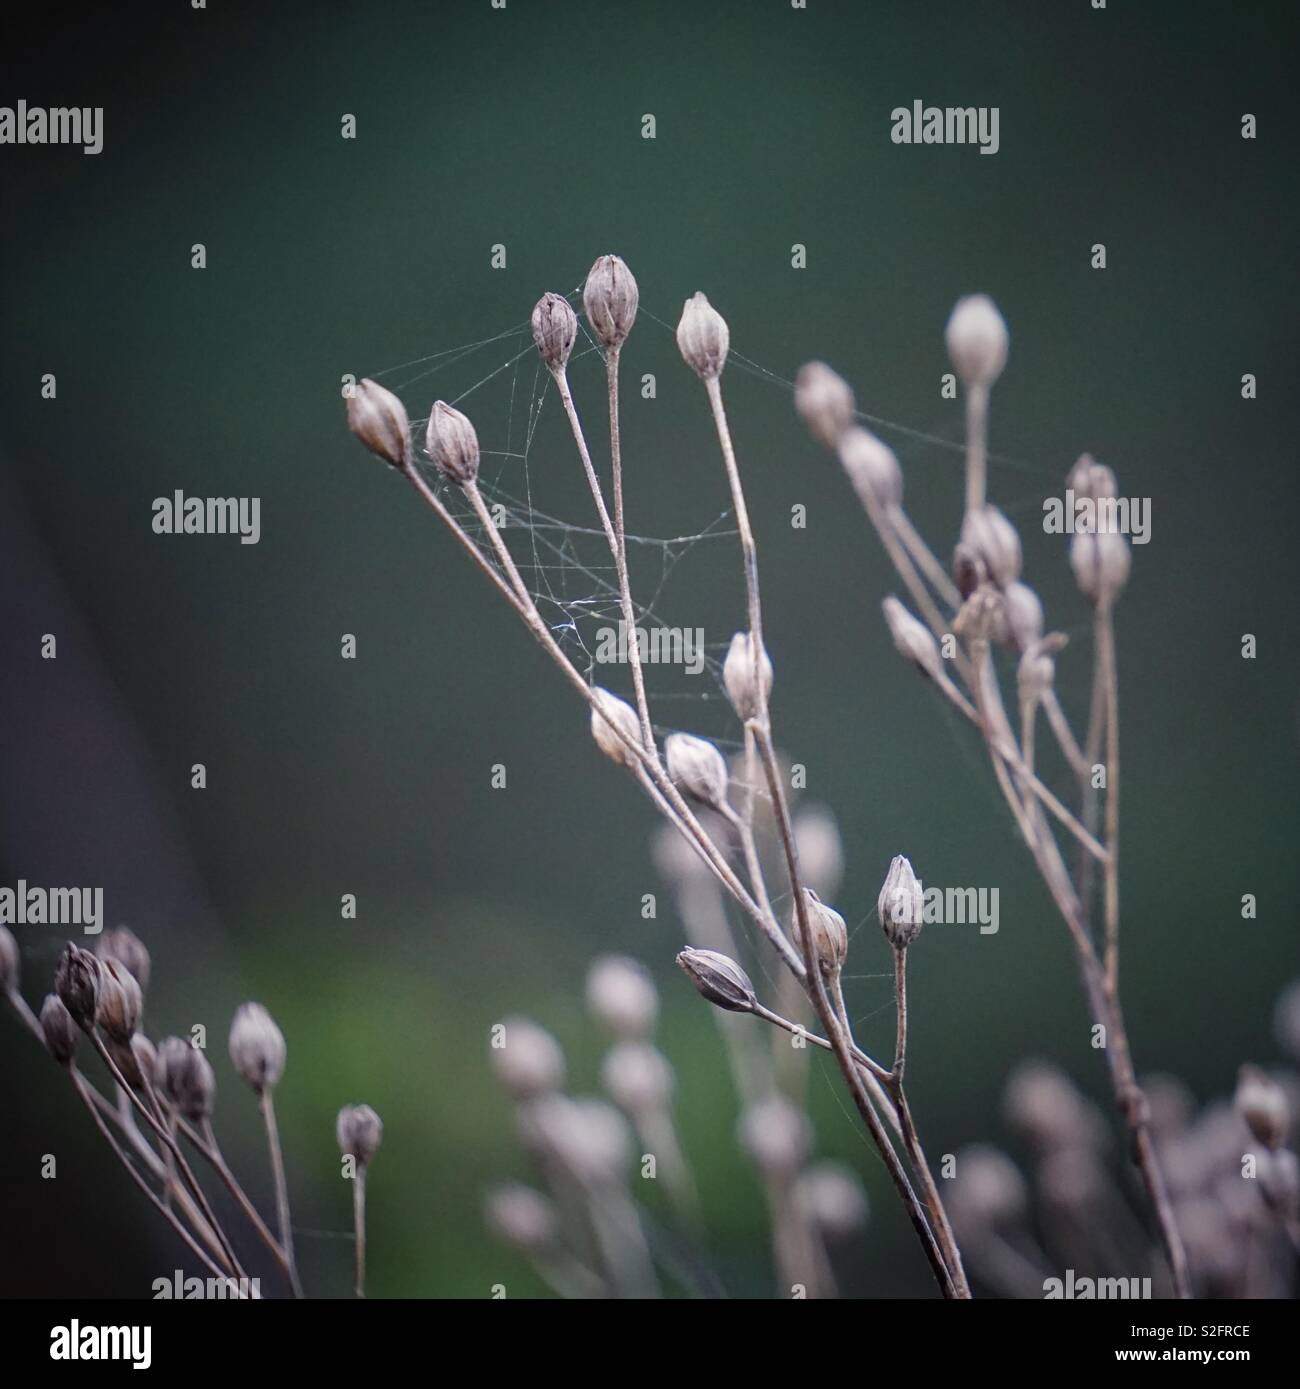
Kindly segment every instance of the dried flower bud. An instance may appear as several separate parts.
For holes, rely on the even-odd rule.
[[[635,746],[641,746],[641,729],[636,711],[626,702],[600,687],[593,687],[593,703],[591,717],[592,736],[601,752],[618,764],[632,768],[638,764],[637,754],[627,744],[625,738]]]
[[[809,888],[803,888],[805,907],[812,944],[812,952],[824,975],[834,975],[840,971],[847,956],[848,942],[847,928],[843,917],[831,907],[821,902],[816,893]],[[802,932],[798,910],[792,914],[792,936],[801,953],[803,949]]]
[[[639,962],[627,956],[609,955],[595,961],[588,974],[586,995],[589,1009],[615,1036],[630,1040],[644,1039],[653,1032],[658,1012],[658,994],[649,974]]]
[[[79,1037],[78,1029],[66,1007],[56,995],[46,995],[40,1013],[40,1022],[46,1046],[52,1057],[61,1065],[68,1066],[74,1057]]]
[[[898,855],[892,860],[878,899],[878,918],[886,936],[895,949],[905,949],[916,939],[922,927],[924,916],[924,891],[906,856]]]
[[[882,602],[882,610],[897,650],[921,672],[937,680],[941,673],[941,659],[937,643],[928,628],[912,615],[897,598],[891,595]]]
[[[1109,467],[1095,462],[1091,455],[1084,453],[1077,461],[1067,476],[1067,488],[1073,492],[1076,499],[1085,498],[1094,500],[1102,498],[1115,497],[1117,493],[1117,483],[1114,473]]]
[[[770,1178],[783,1183],[794,1179],[805,1161],[809,1147],[808,1123],[803,1111],[784,1098],[774,1095],[750,1106],[742,1114],[740,1124],[741,1141],[760,1171]]]
[[[760,653],[759,678],[762,683],[762,699],[755,678],[752,636],[747,631],[733,635],[723,666],[723,682],[730,701],[741,721],[759,717],[762,705],[770,695],[773,681],[773,668],[765,650]]]
[[[403,468],[407,457],[409,422],[405,407],[395,394],[365,377],[353,389],[353,393],[347,400],[347,417],[349,428],[370,451],[394,467]]]
[[[20,957],[16,939],[8,927],[0,924],[0,993],[18,990],[20,975]]]
[[[1112,602],[1125,585],[1129,574],[1131,559],[1128,542],[1122,535],[1112,531],[1096,533],[1076,531],[1071,541],[1070,562],[1078,587],[1085,597],[1099,604]]]
[[[729,328],[724,318],[715,310],[702,292],[698,292],[685,302],[676,332],[678,347],[686,363],[704,380],[716,378],[722,373],[729,347]]]
[[[476,481],[480,464],[480,448],[474,427],[466,415],[442,401],[436,401],[431,409],[426,432],[426,452],[446,481],[461,488]]]
[[[726,804],[728,772],[725,760],[716,747],[706,740],[685,733],[674,733],[665,740],[664,750],[668,773],[683,791],[718,809]]]
[[[544,1252],[554,1244],[558,1229],[558,1220],[553,1206],[546,1198],[531,1188],[520,1184],[509,1184],[497,1188],[488,1194],[485,1203],[485,1219],[491,1231],[503,1242],[525,1253],[536,1254]]]
[[[881,507],[900,506],[903,496],[903,477],[895,454],[886,444],[864,428],[855,426],[847,429],[839,439],[838,452],[841,463],[855,490],[865,503],[872,502]]]
[[[139,985],[142,992],[147,990],[151,971],[151,960],[149,951],[128,926],[119,926],[102,933],[96,945],[96,952],[102,964],[116,959],[129,971]]]
[[[852,425],[856,415],[855,400],[851,389],[843,378],[822,362],[813,361],[801,367],[796,378],[795,406],[813,436],[829,448],[836,448],[844,432]]]
[[[626,263],[617,255],[607,255],[599,257],[591,268],[584,286],[583,297],[584,308],[591,330],[606,350],[617,350],[627,338],[634,324],[639,304],[639,293],[636,281]]]
[[[822,1162],[803,1173],[798,1182],[798,1198],[801,1208],[829,1243],[843,1243],[858,1233],[866,1223],[868,1212],[867,1198],[860,1182],[850,1169],[834,1162]]]
[[[107,1036],[117,1042],[127,1044],[139,1025],[142,1012],[143,1000],[139,984],[122,963],[114,958],[101,965],[99,993],[97,1003],[96,1021]]]
[[[363,1104],[340,1108],[336,1123],[336,1134],[341,1154],[354,1156],[360,1166],[367,1166],[380,1147],[383,1133],[383,1122],[370,1106]]]
[[[212,1068],[203,1052],[180,1037],[170,1036],[160,1042],[157,1049],[154,1074],[157,1087],[167,1101],[182,1115],[192,1121],[201,1121],[211,1116],[215,1094],[215,1078]]]
[[[96,956],[69,942],[60,955],[55,974],[55,991],[77,1025],[84,1031],[89,1031],[94,1025],[99,992],[101,971]]]
[[[835,817],[822,806],[808,806],[800,810],[795,817],[793,826],[800,866],[804,880],[822,897],[832,897],[837,891],[843,876],[843,856],[841,839]]]
[[[1256,1139],[1271,1149],[1279,1148],[1285,1141],[1289,1123],[1288,1105],[1285,1093],[1279,1084],[1256,1066],[1246,1065],[1240,1068],[1235,1097],[1235,1105]]]
[[[277,1084],[282,1076],[286,1060],[286,1044],[282,1033],[267,1010],[257,1002],[246,1002],[239,1007],[233,1018],[229,1039],[229,1053],[235,1069],[244,1081],[258,1093]]]
[[[563,371],[566,366],[576,339],[577,329],[577,317],[567,299],[558,294],[548,292],[537,302],[532,315],[532,331],[535,344],[544,363],[554,374]]]
[[[564,1056],[558,1043],[548,1031],[528,1019],[513,1016],[504,1022],[499,1033],[495,1034],[490,1059],[498,1079],[516,1100],[528,1099],[557,1090],[563,1085],[565,1077]]]
[[[751,1012],[757,1002],[753,986],[747,974],[733,959],[717,952],[687,947],[677,955],[677,962],[707,1001],[727,1011]]]
[[[1003,595],[1008,636],[1015,650],[1023,654],[1041,638],[1044,618],[1042,604],[1034,590],[1022,582],[1013,582],[1006,587]]]
[[[1013,525],[997,508],[987,505],[977,510],[967,512],[963,521],[961,539],[984,563],[989,577],[998,587],[1005,588],[1019,577],[1022,560],[1020,539]]]
[[[945,336],[949,358],[966,388],[991,386],[1001,373],[1007,360],[1009,339],[1005,321],[993,302],[987,295],[979,294],[959,299],[948,321]]]
[[[602,1082],[607,1093],[622,1110],[634,1116],[664,1110],[668,1105],[673,1091],[673,1072],[663,1054],[648,1042],[621,1042],[608,1052],[602,1065]]]

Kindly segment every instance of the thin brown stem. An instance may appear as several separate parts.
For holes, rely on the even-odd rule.
[[[353,1188],[353,1207],[355,1238],[355,1270],[354,1291],[357,1298],[365,1298],[366,1242],[365,1198],[365,1186],[367,1165],[359,1162],[352,1180]]]
[[[275,1191],[279,1232],[279,1242],[290,1271],[290,1277],[297,1295],[300,1286],[296,1269],[287,1183],[272,1095],[270,1087],[264,1087],[258,1095],[259,1105],[264,1121]]]
[[[1106,765],[1105,836],[1108,855],[1104,867],[1104,946],[1107,989],[1114,1000],[1118,998],[1119,956],[1119,846],[1120,768],[1117,666],[1111,604],[1104,600],[1097,607],[1097,659],[1102,672],[1106,709]]]

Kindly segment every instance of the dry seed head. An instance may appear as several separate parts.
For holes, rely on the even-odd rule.
[[[814,361],[801,366],[796,378],[795,395],[796,409],[815,438],[828,447],[836,448],[842,435],[852,424],[856,415],[855,400],[851,389],[843,378],[822,362]]]
[[[405,408],[396,395],[372,380],[364,377],[353,389],[353,393],[346,402],[348,427],[370,451],[395,468],[403,468],[407,456],[409,423]]]
[[[1257,1140],[1272,1150],[1284,1144],[1289,1124],[1289,1116],[1286,1096],[1281,1086],[1258,1067],[1245,1065],[1240,1068],[1235,1097],[1235,1106]]]
[[[678,347],[686,363],[704,380],[717,378],[723,370],[729,347],[729,328],[724,318],[715,310],[702,292],[696,292],[685,304],[676,332]]]
[[[363,1104],[342,1107],[338,1113],[336,1124],[336,1134],[341,1154],[354,1156],[360,1166],[367,1166],[380,1147],[383,1133],[383,1122],[370,1106]]]
[[[102,964],[116,959],[126,968],[137,982],[142,992],[147,990],[151,971],[151,959],[149,951],[128,926],[119,926],[103,933],[97,942],[96,952]]]
[[[544,1252],[554,1244],[558,1228],[558,1220],[553,1206],[545,1197],[527,1186],[514,1183],[501,1186],[488,1193],[485,1203],[485,1218],[490,1230],[503,1242],[525,1253],[534,1254]]]
[[[480,464],[480,447],[474,427],[466,415],[439,399],[432,405],[426,432],[426,452],[444,479],[453,485],[463,487],[476,481]]]
[[[954,308],[946,326],[945,337],[949,358],[966,388],[991,386],[1002,372],[1008,356],[1009,338],[1005,321],[994,303],[987,295],[979,294],[961,298]]]
[[[16,939],[8,927],[0,924],[0,993],[18,990],[20,974],[20,958]]]
[[[732,958],[717,952],[687,947],[677,955],[677,962],[707,1001],[727,1011],[752,1012],[757,1000],[752,983],[743,969]]]
[[[766,1176],[782,1183],[790,1181],[796,1177],[808,1154],[809,1144],[808,1124],[803,1111],[782,1097],[773,1095],[750,1106],[742,1114],[740,1124],[741,1141],[760,1171]]]
[[[631,768],[638,766],[638,755],[625,743],[625,738],[635,746],[641,746],[641,731],[638,716],[632,706],[601,687],[593,687],[593,703],[591,717],[591,731],[596,744],[605,755],[618,764]]]
[[[895,454],[886,444],[864,428],[853,426],[844,432],[838,443],[838,454],[842,465],[856,491],[864,500],[870,499],[881,507],[900,506],[903,498],[903,477]]]
[[[624,261],[616,255],[605,255],[597,259],[589,272],[583,291],[584,310],[593,333],[606,350],[617,350],[627,338],[635,321],[639,303],[639,290],[634,276]]]
[[[40,1022],[46,1046],[52,1057],[62,1066],[68,1066],[74,1057],[79,1037],[79,1031],[66,1007],[56,995],[51,994],[46,996],[40,1011]]]
[[[604,1088],[620,1109],[634,1116],[657,1112],[667,1108],[673,1092],[673,1072],[665,1057],[653,1045],[643,1042],[620,1042],[607,1053],[602,1064],[601,1075]]]
[[[609,955],[595,961],[588,973],[586,995],[589,1009],[615,1036],[625,1040],[641,1040],[650,1036],[654,1029],[658,1012],[658,994],[649,974],[639,962],[627,956]]]
[[[709,805],[719,809],[726,804],[728,772],[725,760],[717,748],[706,740],[685,733],[674,733],[665,740],[664,749],[668,772],[680,789]]]
[[[139,1025],[143,1004],[142,992],[136,979],[118,959],[110,959],[101,965],[99,994],[97,1002],[96,1021],[106,1035],[117,1043],[128,1044]]]
[[[1021,542],[1015,528],[1002,512],[989,504],[976,511],[967,512],[963,520],[961,540],[983,563],[992,582],[1003,589],[1018,579],[1022,562]]]
[[[923,673],[937,680],[941,672],[941,659],[937,643],[928,628],[912,615],[897,598],[892,595],[883,600],[882,609],[897,651]]]
[[[515,1100],[529,1099],[558,1090],[565,1080],[564,1056],[558,1043],[550,1033],[536,1023],[524,1018],[509,1018],[502,1024],[501,1045],[493,1047],[490,1052],[491,1064],[499,1080]]]
[[[230,1056],[237,1073],[258,1093],[277,1084],[283,1075],[287,1051],[284,1036],[267,1010],[260,1003],[246,1002],[239,1007],[233,1018],[229,1039]]]
[[[1076,532],[1071,541],[1070,562],[1078,587],[1085,597],[1098,604],[1113,601],[1125,585],[1129,574],[1131,559],[1128,542],[1122,535],[1112,531],[1098,533]]]
[[[205,1054],[180,1037],[170,1036],[160,1041],[156,1053],[154,1075],[157,1088],[177,1111],[190,1120],[200,1121],[211,1116],[215,1094],[215,1076]]]
[[[804,902],[812,943],[812,952],[825,976],[833,976],[841,970],[847,955],[848,943],[847,928],[843,917],[831,907],[823,903],[812,889],[804,887]],[[799,912],[795,910],[792,916],[792,935],[802,954],[803,945]]]
[[[755,677],[752,636],[747,632],[739,632],[733,636],[723,666],[723,682],[730,701],[738,716],[745,721],[759,716],[762,705],[770,695],[773,681],[772,665],[765,650],[760,653],[758,672],[763,688],[761,701]]]
[[[795,815],[793,826],[800,867],[804,880],[820,895],[827,898],[837,892],[843,876],[843,855],[841,838],[835,817],[822,806],[807,806]]]
[[[908,859],[902,855],[897,855],[892,860],[878,899],[878,918],[887,938],[896,949],[905,949],[916,939],[922,927],[924,914],[924,891]]]
[[[84,1031],[88,1031],[94,1026],[100,985],[101,971],[96,956],[69,942],[60,955],[55,974],[55,991],[77,1025]]]
[[[565,369],[576,339],[577,329],[577,316],[566,298],[548,291],[537,303],[533,311],[531,321],[533,337],[539,353],[547,368],[557,374]]]
[[[861,1184],[851,1170],[838,1163],[822,1162],[806,1170],[798,1180],[798,1197],[800,1206],[814,1225],[830,1243],[841,1243],[850,1239],[865,1226],[868,1213],[867,1198]]]

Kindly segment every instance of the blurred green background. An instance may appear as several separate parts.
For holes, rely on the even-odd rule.
[[[486,1060],[489,1026],[514,1012],[535,1015],[565,1042],[577,1090],[595,1088],[601,1037],[581,1006],[587,963],[609,949],[639,956],[663,983],[664,1033],[720,1275],[734,1294],[771,1290],[762,1196],[735,1142],[735,1106],[710,1016],[671,965],[681,931],[647,853],[653,810],[595,751],[572,693],[421,506],[345,433],[339,383],[518,328],[544,289],[572,290],[597,254],[617,250],[639,276],[643,315],[624,355],[628,380],[656,373],[657,399],[625,393],[629,524],[650,537],[701,531],[728,505],[702,394],[662,326],[699,287],[729,319],[734,350],[786,381],[812,355],[837,365],[869,413],[926,435],[960,439],[960,406],[939,397],[943,321],[960,293],[989,291],[1012,327],[1011,361],[994,398],[992,496],[1023,528],[1026,576],[1075,645],[1059,662],[1062,698],[1080,722],[1088,700],[1088,618],[1038,506],[1085,447],[1116,468],[1124,494],[1152,498],[1153,530],[1118,611],[1124,752],[1124,985],[1139,1066],[1180,1073],[1204,1099],[1229,1089],[1241,1059],[1271,1060],[1270,1009],[1297,966],[1295,148],[1284,136],[1296,26],[1291,5],[953,3],[508,3],[257,6],[208,6],[50,7],[4,54],[0,101],[104,106],[105,151],[2,147],[0,438],[3,636],[3,883],[104,884],[109,923],[130,922],[153,950],[152,1035],[208,1025],[222,1132],[260,1199],[269,1194],[253,1111],[224,1058],[228,1016],[245,996],[264,1000],[285,1028],[291,1057],[279,1101],[308,1286],[343,1295],[351,1259],[332,1119],[341,1102],[367,1100],[387,1123],[370,1190],[374,1295],[532,1295],[541,1285],[481,1229],[484,1183],[528,1172]],[[839,906],[854,925],[849,996],[866,1045],[889,1046],[887,950],[867,919],[891,854],[906,851],[927,881],[1000,887],[1000,933],[935,928],[912,953],[913,1101],[933,1153],[1004,1134],[998,1097],[1017,1059],[1045,1054],[1103,1094],[1065,934],[1014,835],[980,751],[889,648],[877,605],[895,584],[837,467],[806,438],[784,386],[733,361],[725,385],[760,545],[779,741],[841,821],[848,870]],[[0,1149],[0,1291],[138,1296],[179,1260],[46,1061],[8,1019],[0,1023],[7,1139]],[[870,1233],[844,1266],[845,1290],[878,1296],[929,1292],[927,1270],[828,1069],[815,1068],[818,1150],[852,1162],[872,1194]],[[728,540],[692,547],[664,590],[664,612],[721,644],[743,619],[738,556]],[[960,453],[882,425],[905,465],[912,517],[947,551],[959,520]],[[891,145],[889,110],[914,101],[1000,107],[1001,151]],[[261,498],[262,541],[153,535],[151,503],[175,491]],[[540,507],[585,525],[580,476],[550,395],[529,455]],[[464,400],[488,451],[517,450],[535,385],[530,358]],[[527,343],[515,336],[427,378],[422,365],[386,375],[418,418],[437,393],[454,399]],[[660,725],[735,738],[724,703],[667,673],[654,711]],[[38,1004],[60,942],[53,928],[21,929],[28,999]],[[599,364],[588,356],[573,374],[601,458]],[[492,481],[520,496],[523,469],[500,457]],[[642,893],[660,892],[658,919],[640,918]],[[44,632],[59,634],[58,661],[39,658]]]

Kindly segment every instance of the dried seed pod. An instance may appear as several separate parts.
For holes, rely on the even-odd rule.
[[[101,970],[96,956],[69,942],[60,955],[55,974],[55,991],[77,1025],[84,1031],[89,1031],[94,1025],[100,985]]]
[[[821,1162],[806,1170],[799,1179],[797,1194],[799,1203],[809,1219],[829,1243],[838,1244],[848,1241],[865,1226],[868,1215],[867,1197],[859,1180],[849,1168],[834,1162]]]
[[[982,560],[990,579],[1001,589],[1018,580],[1022,562],[1021,542],[1015,528],[1002,512],[989,504],[977,510],[967,512],[963,520],[961,541]]]
[[[399,470],[405,464],[408,448],[409,421],[405,408],[396,395],[372,380],[364,378],[353,389],[353,393],[346,401],[348,427],[370,451]]]
[[[162,1040],[157,1047],[154,1072],[156,1086],[163,1096],[178,1112],[191,1121],[198,1122],[209,1118],[213,1109],[215,1094],[215,1078],[212,1068],[203,1052],[180,1037],[170,1036]]]
[[[0,993],[18,990],[20,975],[20,958],[16,939],[7,926],[0,924]]]
[[[664,749],[667,769],[674,782],[684,791],[712,807],[721,808],[726,804],[728,772],[725,760],[716,747],[706,740],[685,733],[674,733],[665,740]]]
[[[1022,582],[1013,582],[1006,587],[1003,596],[1008,637],[1014,649],[1022,654],[1038,642],[1042,635],[1044,618],[1042,604],[1034,590]]]
[[[577,317],[566,297],[548,291],[537,303],[532,314],[531,323],[534,342],[543,361],[550,371],[558,374],[565,369],[577,336]]]
[[[730,701],[737,714],[743,721],[760,716],[762,706],[770,695],[773,681],[773,668],[765,650],[760,653],[758,674],[762,684],[762,697],[755,679],[752,636],[747,632],[739,632],[733,636],[723,666],[723,682]]]
[[[608,1052],[602,1064],[601,1076],[604,1088],[620,1109],[634,1116],[665,1110],[670,1101],[673,1088],[673,1072],[665,1057],[650,1043],[628,1041],[619,1043]]]
[[[638,765],[638,756],[628,744],[629,740],[635,746],[641,746],[641,731],[638,716],[632,706],[601,687],[593,687],[593,703],[591,717],[592,735],[600,751],[616,763],[631,768]]]
[[[896,949],[906,949],[920,933],[924,917],[924,891],[908,859],[902,855],[897,855],[892,860],[878,899],[878,918],[887,938]]]
[[[1007,360],[1009,337],[1004,319],[988,295],[978,294],[961,298],[954,308],[946,326],[945,337],[949,358],[966,388],[991,386],[1001,373]]]
[[[151,959],[149,951],[130,928],[122,925],[104,932],[97,941],[96,952],[102,964],[116,959],[126,968],[137,982],[142,992],[147,990],[151,971]]]
[[[152,1085],[157,1069],[157,1055],[156,1048],[144,1033],[137,1031],[131,1038],[128,1048],[135,1072],[140,1078],[142,1089],[146,1080]]]
[[[627,1040],[642,1040],[653,1034],[658,1012],[658,994],[650,975],[639,962],[627,956],[611,955],[600,958],[592,965],[587,978],[586,996],[589,1009],[615,1036]]]
[[[813,436],[829,448],[836,448],[843,433],[852,425],[856,415],[855,400],[851,389],[843,378],[822,362],[814,361],[801,367],[796,378],[795,406]]]
[[[126,1045],[138,1027],[142,1013],[143,997],[137,980],[118,959],[110,959],[101,966],[99,995],[97,1002],[96,1021],[106,1035],[114,1041]]]
[[[480,465],[480,447],[474,427],[466,415],[439,399],[431,408],[426,433],[426,452],[445,480],[453,485],[463,487],[476,481]]]
[[[838,442],[838,454],[843,467],[857,493],[865,502],[870,501],[881,507],[900,506],[903,496],[903,477],[895,454],[886,444],[864,428],[854,426],[845,430]]]
[[[528,1019],[513,1016],[503,1023],[499,1037],[501,1045],[494,1045],[490,1052],[491,1064],[499,1081],[516,1100],[530,1099],[559,1089],[564,1084],[565,1068],[563,1052],[554,1037],[542,1027]]]
[[[583,290],[584,309],[593,334],[606,350],[617,350],[627,338],[634,324],[639,304],[639,293],[636,281],[626,263],[617,255],[604,255],[597,259],[589,271]]]
[[[1284,1090],[1277,1082],[1257,1067],[1245,1064],[1239,1071],[1235,1099],[1235,1106],[1257,1140],[1272,1150],[1280,1147],[1285,1141],[1289,1124],[1288,1104]]]
[[[717,952],[687,947],[677,955],[677,962],[707,1001],[727,1011],[752,1012],[757,1000],[752,983],[743,969],[729,957]]]
[[[40,1022],[46,1046],[52,1057],[62,1066],[68,1066],[74,1057],[79,1037],[79,1031],[67,1008],[56,995],[46,995],[40,1013]]]
[[[229,1036],[229,1053],[236,1071],[246,1083],[258,1093],[277,1084],[283,1074],[288,1050],[282,1033],[267,1010],[260,1003],[246,1002],[235,1012]]]
[[[812,952],[824,975],[833,976],[841,970],[847,955],[848,943],[847,928],[843,917],[820,899],[811,888],[803,888],[805,907],[812,943]],[[803,949],[802,931],[798,910],[792,913],[792,936],[801,953]]]
[[[892,595],[883,600],[882,609],[897,651],[923,673],[936,680],[942,672],[939,648],[929,629],[911,614],[897,598]]]
[[[676,332],[678,347],[686,363],[704,380],[717,378],[722,372],[729,349],[729,328],[724,318],[715,310],[702,292],[698,292],[685,302]]]
[[[773,1095],[750,1106],[741,1114],[740,1135],[742,1143],[761,1172],[771,1179],[781,1183],[792,1181],[798,1174],[808,1154],[810,1139],[807,1118],[801,1110],[783,1097]]]
[[[1097,604],[1112,602],[1125,585],[1129,574],[1131,559],[1128,542],[1123,535],[1110,531],[1097,533],[1076,531],[1071,541],[1070,562],[1078,586],[1082,594]]]
[[[540,1254],[551,1248],[555,1242],[559,1224],[553,1205],[539,1193],[524,1185],[511,1183],[497,1188],[488,1193],[485,1203],[485,1219],[491,1231],[503,1242],[527,1254]]]
[[[338,1113],[336,1124],[336,1134],[341,1154],[353,1156],[359,1165],[365,1167],[373,1158],[382,1142],[383,1122],[368,1104],[344,1106]]]

